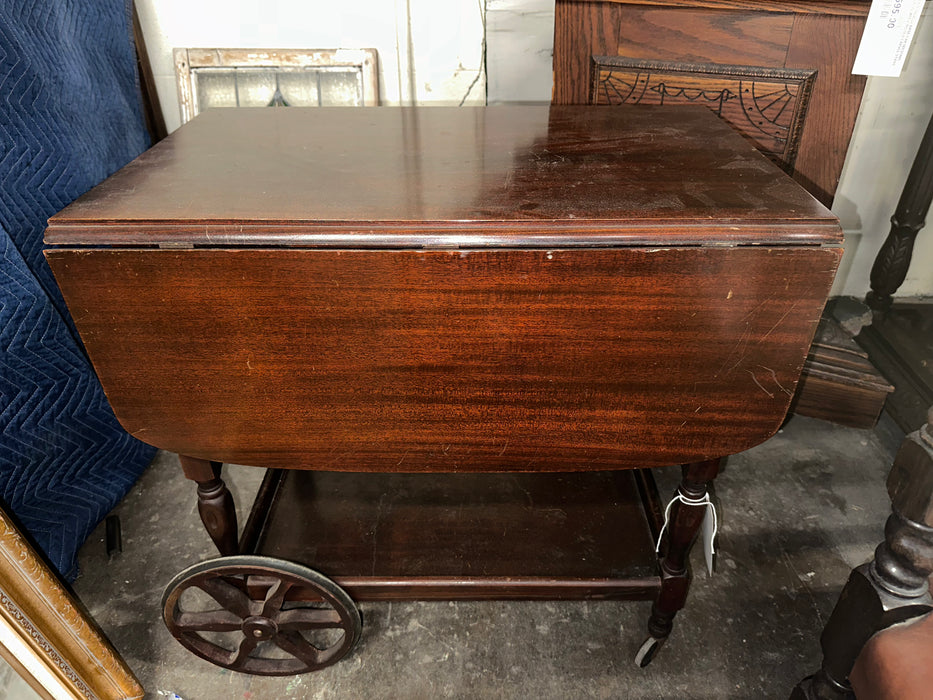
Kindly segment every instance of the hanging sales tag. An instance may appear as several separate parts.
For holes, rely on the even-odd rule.
[[[712,576],[714,572],[714,558],[715,550],[714,546],[718,525],[717,513],[713,503],[707,500],[707,511],[704,518],[701,531],[703,547],[704,557],[707,568],[708,575]]]
[[[925,0],[873,0],[852,71],[853,74],[887,77],[899,77],[921,15]]]
[[[679,501],[688,506],[705,506],[707,510],[702,521],[701,536],[703,551],[708,573],[712,577],[714,570],[714,543],[718,528],[718,519],[715,507],[707,493],[698,499],[692,499],[678,492],[667,505],[664,514],[663,524],[658,536],[655,551],[659,554],[665,531],[669,528],[671,509],[675,502]]]

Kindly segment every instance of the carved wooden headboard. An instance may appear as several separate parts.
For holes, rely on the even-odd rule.
[[[668,0],[633,2],[626,0],[579,1],[556,0],[553,102],[558,104],[687,103],[708,105],[826,204],[830,203],[838,182],[864,88],[865,77],[850,75],[869,4],[860,0],[784,2],[764,0]]]

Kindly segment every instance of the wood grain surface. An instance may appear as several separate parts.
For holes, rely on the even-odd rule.
[[[742,451],[768,438],[783,420],[841,253],[839,248],[798,246],[782,248],[746,247],[432,251],[237,250],[52,250],[47,256],[116,414],[129,433],[158,447],[196,457],[245,464],[314,469],[374,471],[511,471],[608,469],[689,462]]]
[[[586,104],[589,98],[591,56],[623,56],[635,59],[692,62],[698,65],[710,64],[782,67],[793,27],[794,14],[757,13],[747,10],[724,11],[695,6],[669,7],[650,5],[631,5],[608,2],[579,3],[568,0],[558,0],[555,11],[554,74],[554,102],[561,105]]]
[[[748,0],[703,2],[682,1],[651,3],[557,1],[555,14],[554,79],[553,101],[557,104],[586,104],[592,97],[592,60],[602,56],[623,56],[635,59],[683,62],[712,67],[714,73],[731,64],[745,68],[798,68],[817,72],[792,175],[823,203],[830,203],[839,179],[865,83],[864,77],[850,74],[869,3],[777,3]]]
[[[555,107],[214,110],[199,116],[51,219],[45,241],[55,245],[255,245],[395,248],[505,246],[535,247],[725,242],[767,244],[839,242],[841,233],[832,214],[780,172],[740,136],[702,107],[631,106],[624,108]]]
[[[679,56],[677,60],[706,64],[767,66],[780,65],[785,55],[793,24],[793,15],[732,11],[712,10],[705,8],[685,7],[672,11],[669,7],[631,6],[614,6],[603,16],[611,19],[618,25],[619,43],[614,55],[636,58],[667,60],[673,55]]]
[[[773,0],[604,0],[611,3],[665,7],[684,7],[735,10],[746,10],[763,13],[823,14],[830,15],[866,17],[870,7],[870,0],[800,0],[788,2],[777,2]],[[571,2],[584,3],[592,0],[569,0]]]
[[[796,16],[785,63],[788,68],[817,68],[819,72],[811,98],[810,110],[805,127],[802,131],[795,178],[814,194],[834,192],[838,183],[867,78],[851,73],[865,22],[864,17],[832,17]]]
[[[256,553],[292,561],[313,562],[316,569],[332,577],[358,601],[379,599],[600,598],[654,599],[660,586],[654,542],[635,480],[640,474],[636,471],[577,474],[361,474],[283,471],[273,498],[264,512],[266,517]]]

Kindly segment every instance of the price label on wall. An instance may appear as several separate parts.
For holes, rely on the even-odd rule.
[[[852,72],[855,74],[891,77],[899,76],[912,41],[924,4],[924,0],[873,0]]]

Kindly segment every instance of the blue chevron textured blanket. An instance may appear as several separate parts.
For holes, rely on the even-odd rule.
[[[125,494],[152,457],[153,449],[129,437],[117,424],[76,335],[50,271],[42,256],[42,238],[47,218],[144,150],[148,142],[140,113],[135,60],[125,0],[0,0],[0,498],[64,577],[73,579],[77,551],[94,527]]]

